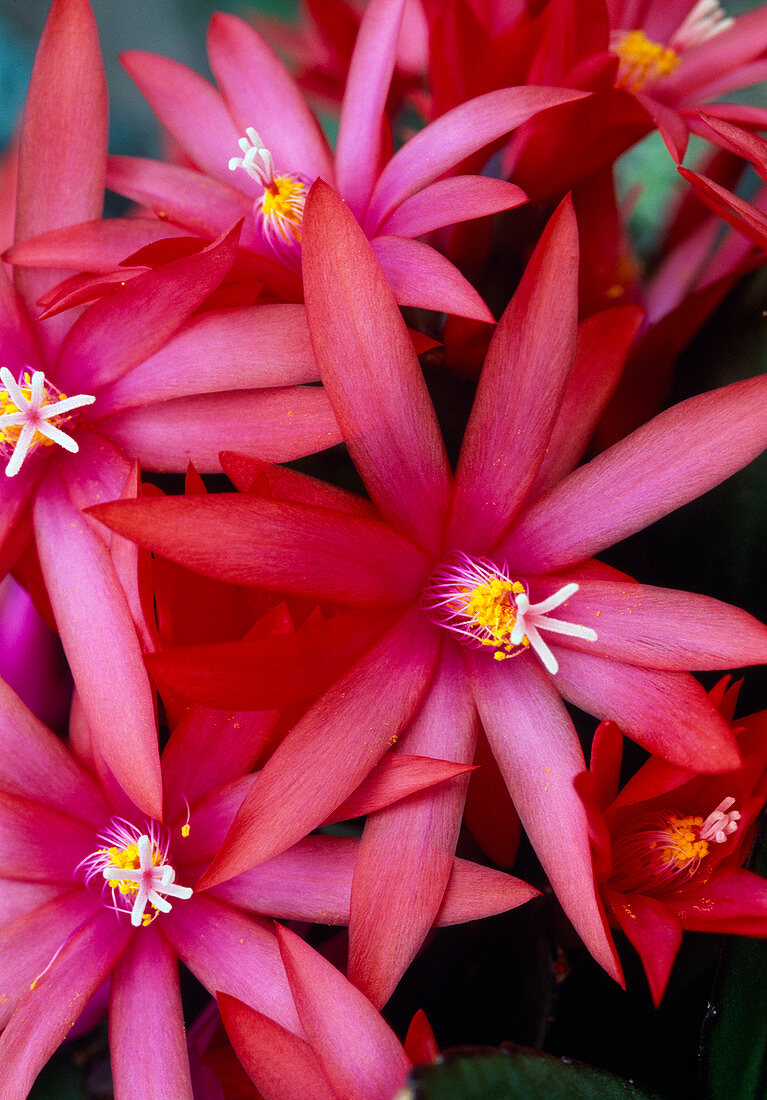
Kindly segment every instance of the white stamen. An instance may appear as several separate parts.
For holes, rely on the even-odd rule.
[[[720,844],[725,842],[737,829],[741,814],[737,811],[729,809],[736,801],[734,797],[726,797],[706,819],[700,829],[699,834],[702,839]]]
[[[261,137],[253,127],[249,127],[246,131],[247,136],[239,139],[239,144],[244,156],[240,158],[234,157],[229,160],[228,168],[232,171],[242,168],[253,179],[266,189],[272,188],[274,184],[274,165],[271,153],[263,144]]]
[[[730,28],[735,22],[734,18],[726,16],[717,0],[699,0],[688,14],[669,42],[669,47],[677,52],[688,50],[698,45]]]
[[[14,445],[12,454],[4,472],[10,478],[18,473],[33,443],[35,433],[45,436],[73,454],[79,450],[77,442],[55,425],[48,422],[53,418],[67,414],[75,409],[95,402],[95,396],[83,395],[56,400],[43,404],[46,394],[44,373],[38,370],[33,373],[30,385],[30,398],[26,397],[11,373],[5,366],[0,371],[0,379],[8,395],[18,411],[14,413],[0,414],[0,432],[5,427],[21,426],[21,431]]]
[[[181,899],[188,899],[193,893],[192,888],[175,885],[175,872],[172,866],[164,863],[155,866],[153,859],[152,844],[148,835],[143,834],[136,841],[140,866],[136,869],[120,868],[113,865],[104,866],[102,873],[106,880],[136,883],[138,888],[131,912],[131,924],[136,927],[141,926],[147,904],[151,904],[155,909],[165,913],[170,912],[172,907],[163,895]]]

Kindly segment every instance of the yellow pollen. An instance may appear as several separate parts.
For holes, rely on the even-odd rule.
[[[138,870],[140,866],[139,852],[136,844],[131,844],[122,849],[114,847],[107,849],[100,849],[101,853],[109,857],[110,866],[121,869]],[[122,895],[138,892],[138,882],[111,879],[107,881],[109,887],[119,891]],[[153,848],[152,855],[152,861],[154,865],[160,865],[162,853]]]
[[[680,59],[674,49],[652,41],[640,30],[634,30],[623,35],[613,47],[613,51],[620,60],[616,85],[632,92],[639,92],[646,83],[671,75],[679,65]]]
[[[5,444],[15,445],[18,441],[23,425],[0,425],[0,448]],[[0,415],[13,414],[19,411],[6,389],[2,388],[0,383]],[[18,385],[22,393],[28,401],[31,397],[31,374],[25,370],[23,381]],[[32,445],[52,446],[55,442],[39,432],[35,432]],[[50,395],[46,387],[42,408],[63,399],[67,396],[57,391],[53,396],[53,400],[49,400]],[[54,425],[58,417],[53,417]]]
[[[182,826],[181,830],[181,834],[183,838],[187,838],[190,833],[190,824],[187,823]]]
[[[288,242],[291,237],[300,244],[302,237],[302,225],[304,206],[307,192],[304,183],[287,175],[275,177],[271,186],[265,190],[262,207],[262,212],[265,218],[273,221],[281,235]]]
[[[699,816],[681,816],[673,814],[668,817],[667,828],[669,839],[668,845],[658,844],[660,859],[666,863],[674,863],[681,871],[694,862],[702,859],[708,855],[709,849],[708,841],[700,839],[699,833],[704,819]]]
[[[524,586],[518,581],[511,582],[500,578],[493,578],[472,588],[463,590],[462,603],[457,609],[486,631],[488,636],[480,639],[482,645],[497,648],[493,659],[504,660],[520,650],[518,645],[511,645],[510,639],[516,620],[516,608],[512,596],[524,592]],[[529,646],[529,641],[525,635],[519,645]]]

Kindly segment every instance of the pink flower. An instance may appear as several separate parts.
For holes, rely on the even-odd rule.
[[[738,721],[734,727],[744,763],[740,769],[720,776],[700,776],[652,757],[620,791],[618,786],[622,749],[621,730],[608,722],[599,727],[593,744],[590,771],[577,780],[592,822],[598,881],[608,912],[641,956],[655,1004],[661,1001],[685,929],[767,937],[767,882],[761,877],[740,867],[747,857],[756,822],[767,798],[765,785],[767,716],[763,711]],[[725,692],[726,680],[711,695],[730,721],[737,696],[737,686]]]
[[[120,502],[91,510],[113,529],[174,560],[230,581],[262,585],[346,606],[348,628],[361,634],[355,661],[349,648],[342,662],[319,639],[312,666],[337,678],[276,749],[245,802],[218,858],[203,878],[206,885],[270,857],[311,828],[356,785],[396,738],[407,752],[471,761],[479,716],[525,828],[566,911],[597,959],[618,974],[595,889],[585,813],[572,785],[584,759],[562,697],[603,719],[612,718],[643,745],[678,764],[714,772],[738,766],[739,758],[730,730],[687,670],[761,662],[767,657],[767,631],[750,616],[706,597],[639,585],[589,557],[705,491],[758,454],[767,442],[767,378],[757,378],[681,403],[572,473],[603,405],[602,363],[613,363],[626,339],[625,312],[603,319],[601,354],[573,363],[576,350],[577,229],[568,203],[553,218],[491,343],[454,479],[415,355],[390,290],[355,219],[330,189],[318,182],[307,206],[304,272],[310,329],[323,381],[372,503],[281,473],[282,500],[247,495]],[[449,790],[385,812],[366,825],[353,889],[350,976],[377,1004],[384,1002],[434,919],[454,849],[465,791],[459,780]]]
[[[323,391],[295,384],[317,379],[302,307],[285,305],[193,315],[230,269],[236,256],[237,228],[219,240],[136,277],[84,312],[35,322],[35,302],[61,276],[61,271],[16,267],[14,288],[0,266],[0,331],[3,349],[0,384],[0,569],[5,573],[33,535],[56,620],[88,717],[112,770],[137,803],[152,816],[160,815],[160,769],[149,684],[122,581],[129,585],[129,571],[120,575],[109,546],[79,509],[127,492],[135,459],[154,470],[183,470],[191,457],[203,471],[218,469],[218,453],[224,443],[241,445],[270,460],[293,458],[335,443],[340,436]],[[55,0],[41,41],[30,87],[20,145],[17,233],[22,238],[100,215],[106,151],[107,103],[95,24],[87,0]],[[258,346],[263,354],[261,363],[243,364],[242,349]]]
[[[399,303],[493,321],[488,308],[464,277],[440,254],[417,238],[446,225],[513,207],[526,200],[519,187],[480,175],[440,179],[462,160],[548,107],[582,97],[584,93],[543,88],[506,88],[463,105],[404,144],[393,156],[389,150],[385,110],[405,0],[375,0],[366,7],[351,64],[334,155],[301,92],[279,59],[252,27],[231,15],[219,13],[212,18],[208,42],[210,62],[221,92],[176,61],[145,53],[129,53],[125,64],[162,122],[187,155],[196,169],[132,158],[113,158],[107,173],[108,186],[156,213],[163,222],[132,219],[51,235],[15,254],[18,262],[58,264],[64,253],[83,270],[111,270],[127,256],[159,235],[193,234],[214,239],[244,218],[240,245],[252,268],[252,277],[263,282],[268,293],[285,301],[299,301],[303,207],[310,184],[319,176],[337,188],[367,232]]]
[[[239,736],[222,739],[222,717],[199,709],[174,731],[162,757],[166,824],[145,815],[116,785],[80,715],[72,729],[73,754],[28,711],[9,688],[0,681],[0,972],[3,976],[0,1053],[4,1098],[23,1100],[40,1068],[72,1027],[91,996],[111,974],[110,1027],[116,1093],[137,1098],[162,1093],[180,1100],[192,1097],[176,964],[179,958],[210,992],[223,991],[261,1012],[297,1038],[304,1034],[271,925],[257,914],[334,924],[348,923],[357,840],[327,836],[310,837],[269,862],[202,895],[197,879],[218,848],[255,776],[248,774],[277,718],[274,712],[237,715]],[[468,920],[502,911],[530,899],[537,891],[511,876],[457,860],[454,879],[440,912],[440,923]],[[397,768],[384,767],[338,813],[355,816],[464,770],[460,765],[400,758]]]

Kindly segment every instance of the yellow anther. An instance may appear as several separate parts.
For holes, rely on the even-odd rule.
[[[187,823],[182,826],[181,830],[181,834],[183,838],[187,838],[190,833],[190,825],[191,824]]]
[[[262,205],[262,211],[264,218],[271,222],[285,240],[290,242],[291,236],[295,242],[300,243],[302,238],[302,222],[307,190],[303,182],[288,175],[275,177],[271,186],[265,189]]]
[[[621,36],[612,47],[620,62],[616,84],[632,92],[638,92],[648,83],[672,75],[681,60],[673,48],[652,41],[640,30],[633,30]]]

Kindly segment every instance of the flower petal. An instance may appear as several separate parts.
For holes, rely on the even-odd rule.
[[[320,181],[314,185],[307,201],[303,250],[305,296],[310,333],[322,380],[352,455],[371,496],[383,514],[425,545],[437,547],[451,476],[436,419],[409,336],[384,277],[359,226],[336,194]]]
[[[767,446],[767,375],[735,383],[689,399],[664,412],[566,478],[526,510],[494,551],[512,566],[528,573],[556,569],[583,560],[646,526],[710,489],[750,462]]]
[[[650,987],[654,1005],[658,1007],[665,991],[671,970],[682,940],[682,928],[664,903],[657,899],[636,894],[622,896],[611,891],[609,895],[610,906],[621,929],[640,955]]]
[[[388,1025],[367,1000],[334,966],[288,929],[278,925],[277,934],[284,963],[307,1038],[334,1090],[341,1096],[354,1096],[356,1100],[390,1100],[404,1082],[411,1065],[399,1041]]]
[[[420,190],[396,208],[381,226],[378,235],[415,238],[439,228],[513,208],[527,201],[527,196],[519,187],[506,181],[483,176],[459,175],[438,181]]]
[[[621,970],[595,886],[587,814],[572,782],[586,766],[574,728],[550,678],[530,655],[498,663],[485,654],[467,650],[465,659],[480,718],[523,825],[562,906],[592,955],[619,982]]]
[[[704,690],[693,677],[684,673],[650,670],[557,646],[551,646],[560,667],[555,678],[556,686],[567,700],[602,720],[614,720],[622,731],[650,751],[678,766],[699,772],[719,772],[737,768],[740,762],[735,740],[727,724],[710,702]]]
[[[236,494],[220,494],[208,497],[157,498],[100,505],[90,511],[94,517],[144,547],[207,575],[240,584],[251,584],[335,602],[386,604],[414,598],[419,592],[430,563],[425,555],[391,528],[379,522],[310,506],[281,502]]]
[[[162,811],[161,775],[152,695],[133,621],[122,589],[107,549],[87,518],[76,509],[58,477],[51,474],[39,491],[35,504],[34,521],[41,564],[63,642],[90,726],[97,740],[101,754],[133,801],[150,816],[160,819]]]
[[[175,905],[172,912],[162,919],[161,931],[180,959],[195,975],[211,994],[222,991],[265,1013],[283,1026],[300,1035],[301,1027],[275,938],[268,922],[249,917],[212,898],[196,896]]]
[[[468,776],[415,795],[368,816],[361,842],[352,890],[348,977],[379,1008],[386,1003],[435,921],[453,868],[453,860],[468,782]],[[446,646],[429,690],[397,747],[426,756],[449,757],[469,764],[473,759],[477,730],[476,711],[461,659],[455,646]]]
[[[440,640],[436,631],[417,608],[404,615],[344,676],[338,679],[293,728],[268,761],[245,800],[220,853],[197,886],[204,889],[256,865],[290,846],[320,824],[359,784],[397,738],[415,710],[430,681],[437,661]],[[388,690],[380,690],[384,681]]]
[[[493,324],[494,318],[483,299],[456,267],[440,253],[423,242],[395,236],[378,236],[371,242],[373,251],[382,269],[391,290],[399,306],[408,306],[453,314]]]
[[[552,217],[529,263],[519,287],[497,327],[488,350],[459,459],[451,520],[452,544],[469,551],[486,549],[508,527],[525,499],[547,449],[575,357],[577,326],[578,232],[572,205],[568,198]]]
[[[168,944],[154,928],[148,928],[133,937],[127,950],[117,964],[112,978],[109,1014],[112,1074],[116,1095],[150,1097],[154,1100],[189,1100],[193,1097],[176,959]]]
[[[308,1043],[269,1018],[226,994],[218,993],[217,998],[222,1020],[238,1059],[263,1095],[281,1100],[338,1100],[338,1094],[332,1089]]]

